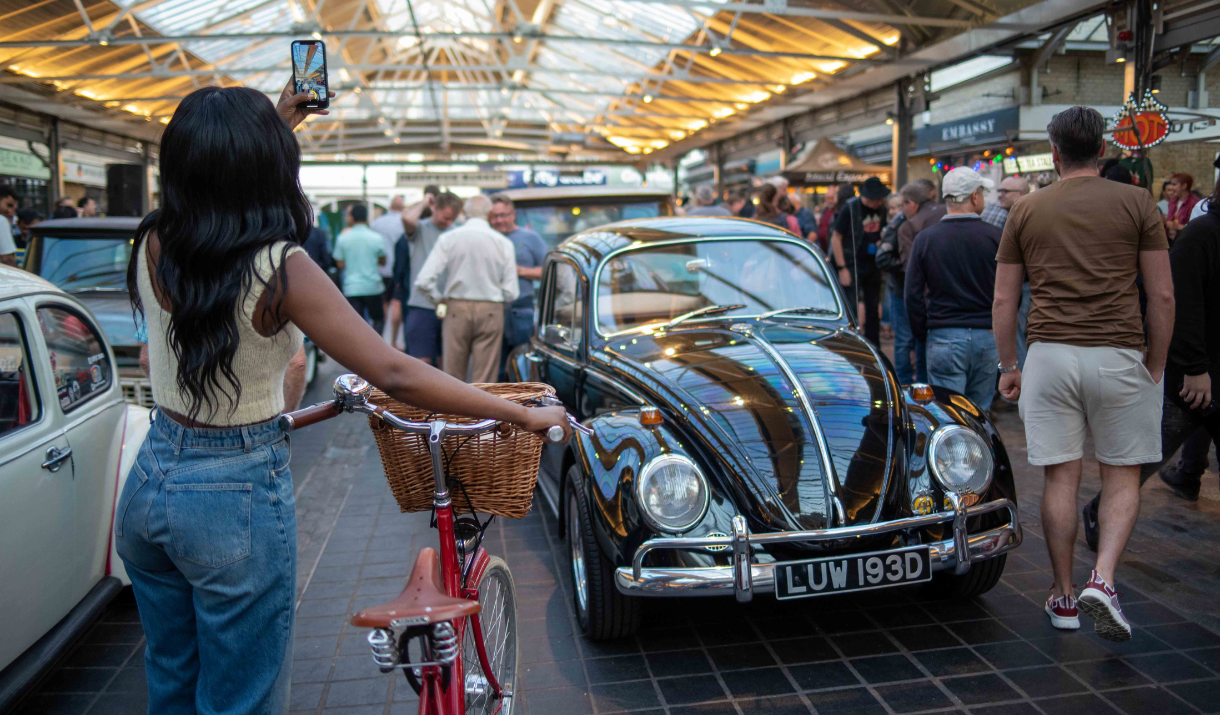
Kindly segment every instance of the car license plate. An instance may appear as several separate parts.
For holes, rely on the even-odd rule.
[[[931,580],[930,556],[928,546],[918,546],[904,549],[779,563],[775,564],[775,594],[778,599],[802,598],[837,593],[875,589],[927,581]]]

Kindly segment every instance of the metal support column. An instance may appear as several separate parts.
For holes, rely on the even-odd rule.
[[[368,165],[363,163],[362,168],[362,202],[367,209],[368,203],[368,190],[367,171]]]
[[[781,150],[780,171],[786,171],[794,143],[792,134],[790,118],[781,119]]]
[[[673,186],[672,195],[676,204],[679,194],[680,189],[679,182],[679,167],[680,157],[676,157],[672,163],[672,172]]]
[[[48,158],[50,165],[49,198],[48,211],[53,212],[55,204],[63,194],[63,164],[60,151],[60,121],[58,117],[52,116],[49,121],[47,144],[48,148]]]
[[[151,154],[151,144],[145,140],[142,145],[143,189],[141,215],[146,215],[154,209],[153,205],[154,185],[152,168],[153,164]]]
[[[723,197],[725,188],[724,177],[723,143],[718,143],[712,146],[715,150],[714,163],[714,177],[716,194]]]
[[[892,161],[891,174],[893,190],[897,190],[907,183],[910,146],[912,132],[913,114],[911,110],[910,80],[902,79],[895,83],[895,106],[892,129]]]

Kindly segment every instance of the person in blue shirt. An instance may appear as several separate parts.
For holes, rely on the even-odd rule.
[[[529,341],[532,334],[535,306],[534,283],[542,278],[542,264],[548,249],[540,235],[528,228],[518,226],[516,222],[516,212],[511,198],[504,194],[492,195],[492,209],[489,219],[490,225],[509,239],[514,245],[519,285],[519,297],[505,308],[505,326],[501,357],[501,379],[507,379],[504,368],[509,352],[514,348]]]
[[[362,204],[355,204],[348,209],[348,228],[338,236],[333,255],[335,264],[342,272],[342,292],[356,312],[371,322],[374,329],[379,335],[384,331],[385,313],[381,297],[385,288],[378,268],[388,263],[383,237],[368,226],[368,207]]]

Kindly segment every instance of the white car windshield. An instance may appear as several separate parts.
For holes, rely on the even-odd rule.
[[[614,256],[601,267],[596,300],[599,328],[604,335],[669,321],[710,306],[734,306],[728,310],[709,312],[709,316],[758,315],[787,308],[802,308],[805,318],[839,318],[841,311],[828,274],[811,249],[793,241],[744,239],[696,241],[657,246],[646,246]]]

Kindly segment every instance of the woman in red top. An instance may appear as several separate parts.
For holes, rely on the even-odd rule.
[[[1167,187],[1168,207],[1165,223],[1167,236],[1171,242],[1176,235],[1189,221],[1191,212],[1200,199],[1192,193],[1193,183],[1193,177],[1185,173],[1176,173],[1171,177]]]

